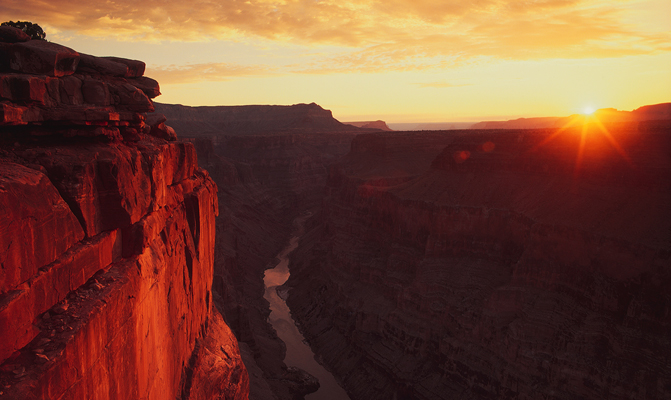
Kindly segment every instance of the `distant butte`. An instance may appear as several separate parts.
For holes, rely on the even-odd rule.
[[[393,131],[386,123],[387,122],[380,120],[375,121],[370,121],[348,122],[343,122],[346,124],[361,128],[376,129],[387,131]]]
[[[185,137],[205,137],[225,135],[239,136],[244,135],[291,133],[328,133],[357,131],[364,132],[369,130],[361,130],[355,127],[341,123],[333,117],[331,112],[314,103],[289,105],[254,105],[232,106],[207,106],[193,107],[181,105],[155,103],[156,113],[166,115],[171,125]]]

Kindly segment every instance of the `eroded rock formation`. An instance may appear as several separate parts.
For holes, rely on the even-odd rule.
[[[0,44],[0,209],[0,399],[175,399],[247,398],[249,378],[240,358],[237,341],[213,306],[211,288],[214,258],[215,218],[218,212],[217,189],[207,171],[198,168],[195,149],[192,143],[175,142],[174,133],[159,119],[147,125],[144,115],[154,109],[151,99],[160,93],[157,82],[143,76],[144,64],[140,61],[82,55],[71,49],[44,41],[20,41]]]
[[[350,154],[331,170],[321,213],[314,218],[292,257],[288,304],[314,349],[340,377],[355,399],[566,399],[589,398],[630,399],[663,399],[671,397],[671,268],[671,124],[667,121],[607,126],[608,132],[596,126],[558,131],[455,131],[443,133],[444,150],[421,145],[424,135],[361,135],[354,140]]]

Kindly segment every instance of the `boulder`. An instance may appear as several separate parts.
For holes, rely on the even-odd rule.
[[[42,40],[31,40],[26,42],[10,44],[3,44],[0,48],[0,67],[13,71],[23,73],[39,75],[57,76],[59,77],[73,74],[76,70],[80,59],[79,53],[67,47]]]
[[[144,62],[138,60],[134,60],[117,57],[100,57],[100,59],[108,60],[117,63],[123,64],[127,66],[127,71],[124,76],[128,78],[135,78],[142,77],[145,71],[146,65]]]
[[[110,85],[110,89],[115,97],[116,103],[120,109],[142,113],[147,112],[154,112],[154,107],[153,102],[147,97],[143,91],[128,83],[122,83],[118,85]]]
[[[0,42],[9,43],[26,42],[32,39],[28,35],[20,29],[14,27],[8,26],[0,26]]]
[[[22,74],[0,74],[0,97],[14,102],[23,104],[27,103],[36,102],[41,104],[45,104],[45,95],[47,94],[46,77]]]
[[[161,94],[159,84],[156,80],[146,77],[142,76],[134,79],[129,79],[128,82],[141,90],[150,98],[155,98]]]
[[[79,77],[71,76],[67,76],[59,79],[59,86],[60,100],[63,104],[72,105],[81,105],[84,101],[81,89],[82,85],[82,81]]]
[[[173,141],[177,139],[176,132],[172,127],[168,126],[163,122],[151,127],[150,134],[153,136],[164,139],[169,141]]]
[[[23,123],[23,115],[27,108],[22,106],[7,102],[2,102],[0,105],[0,125],[19,125]]]
[[[160,113],[151,113],[149,114],[148,114],[145,122],[146,124],[153,128],[154,127],[161,123],[165,123],[167,119],[165,115]]]
[[[102,81],[97,79],[91,78],[85,78],[81,88],[85,103],[95,105],[106,106],[110,104],[110,97],[108,88],[106,84]]]
[[[107,59],[86,54],[80,54],[80,62],[77,68],[77,72],[112,76],[119,77],[125,77],[128,72],[128,68],[125,64]]]

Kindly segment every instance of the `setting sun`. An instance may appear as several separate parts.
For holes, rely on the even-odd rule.
[[[587,116],[592,115],[596,110],[596,109],[590,106],[588,106],[583,109],[583,114]]]

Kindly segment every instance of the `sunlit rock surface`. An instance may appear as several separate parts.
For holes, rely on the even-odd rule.
[[[671,397],[671,206],[671,123],[664,121],[587,127],[564,130],[476,131],[445,131],[440,149],[420,145],[434,139],[424,134],[362,135],[354,140],[350,154],[331,170],[322,212],[313,218],[292,258],[288,304],[314,349],[338,376],[355,399],[574,399],[578,398],[663,399]]]
[[[116,58],[87,56],[47,41],[29,41],[17,43],[0,43],[2,62],[0,76],[0,237],[0,398],[13,399],[245,399],[248,395],[248,375],[240,357],[237,342],[214,307],[211,289],[214,263],[215,217],[218,213],[217,187],[206,171],[198,167],[195,148],[192,143],[175,142],[164,122],[145,123],[145,113],[153,110],[151,98],[159,94],[158,83],[143,76],[144,62]]]

